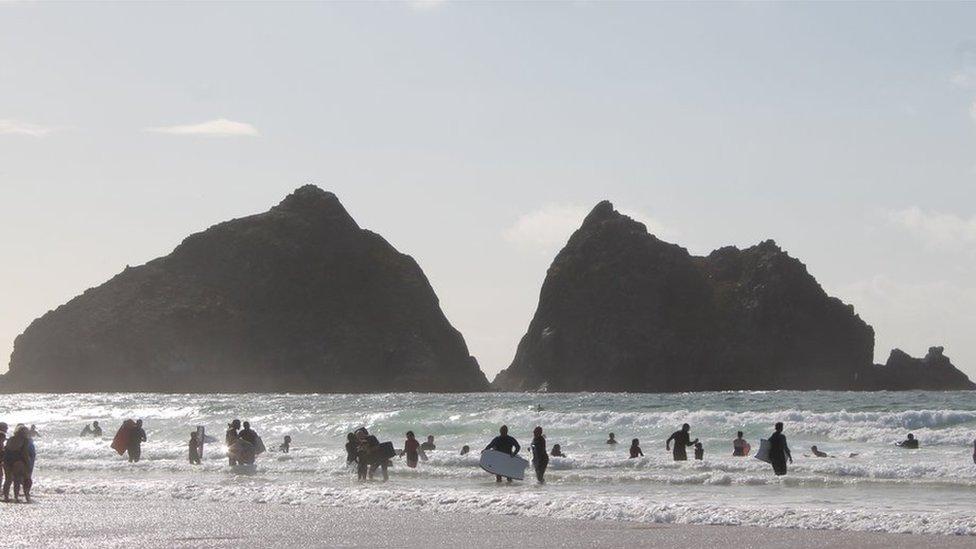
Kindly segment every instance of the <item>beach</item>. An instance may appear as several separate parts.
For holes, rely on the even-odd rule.
[[[495,515],[354,508],[247,503],[228,505],[218,502],[57,495],[38,492],[35,504],[0,506],[8,525],[3,534],[4,547],[131,547],[154,548],[193,547],[239,547],[243,544],[260,547],[372,547],[389,546],[456,547],[552,547],[559,546],[619,548],[676,546],[788,548],[859,548],[976,547],[976,538],[968,536],[942,536],[722,526],[640,524],[628,522],[541,518]]]

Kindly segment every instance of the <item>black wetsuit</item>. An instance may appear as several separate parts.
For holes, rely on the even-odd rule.
[[[129,462],[138,462],[141,458],[141,443],[147,441],[146,433],[142,427],[136,427],[132,432],[130,436],[128,448]]]
[[[790,452],[785,435],[779,432],[775,432],[768,439],[770,447],[769,454],[770,462],[773,467],[774,471],[777,476],[787,475],[787,460],[790,456]]]
[[[241,455],[241,462],[245,464],[253,464],[255,460],[256,454],[254,446],[256,444],[258,436],[254,429],[246,428],[237,433],[239,438],[250,443],[252,447]]]
[[[347,454],[347,465],[358,461],[358,443],[355,441],[347,441],[345,447]]]
[[[191,439],[188,443],[188,459],[191,464],[201,464],[201,459],[199,451],[200,449],[199,442],[195,439]]]
[[[544,436],[535,436],[532,441],[532,447],[533,457],[532,462],[536,473],[537,479],[540,483],[544,483],[544,475],[549,462],[549,457],[546,450],[546,440]]]
[[[499,435],[492,440],[486,447],[485,449],[492,449],[513,456],[519,452],[521,448],[518,442],[514,438],[509,435]],[[500,482],[502,477],[501,475],[496,475],[496,481]],[[510,482],[511,478],[506,479]]]
[[[673,459],[676,461],[682,461],[687,460],[686,448],[693,445],[690,439],[689,433],[683,430],[679,430],[671,435],[667,441],[674,441],[673,454]]]

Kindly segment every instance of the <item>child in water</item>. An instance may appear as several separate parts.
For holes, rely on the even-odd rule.
[[[417,467],[419,460],[420,443],[416,439],[413,431],[408,431],[406,434],[406,439],[404,443],[404,454],[408,467],[415,468]]]
[[[695,450],[694,449],[695,460],[703,460],[704,452],[703,445],[701,442],[697,442],[694,446]]]
[[[196,431],[190,433],[190,438],[188,442],[188,453],[189,463],[198,465],[201,464],[200,445]]]
[[[566,456],[561,450],[561,445],[559,444],[554,444],[551,451],[551,456],[556,457],[566,457]]]
[[[283,438],[283,442],[279,447],[279,451],[283,453],[289,453],[290,449],[291,437],[287,435]]]
[[[644,455],[639,445],[639,439],[636,438],[632,440],[632,444],[630,448],[630,458],[644,457]]]

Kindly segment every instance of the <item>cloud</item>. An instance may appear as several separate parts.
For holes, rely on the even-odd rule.
[[[520,215],[513,224],[504,231],[503,236],[509,242],[521,247],[549,253],[555,251],[566,243],[573,232],[580,227],[585,216],[590,212],[591,208],[574,204],[564,205],[550,204],[530,212]],[[674,234],[649,216],[639,212],[619,210],[624,214],[646,225],[649,232],[659,237],[670,236]]]
[[[195,124],[154,127],[148,127],[143,130],[147,132],[177,135],[234,136],[245,136],[254,137],[259,135],[258,130],[251,124],[229,120],[224,118],[222,118]]]
[[[60,129],[55,127],[47,127],[25,122],[17,121],[9,119],[0,119],[0,134],[25,135],[33,137],[43,137]]]
[[[905,229],[914,236],[933,248],[946,251],[957,251],[964,250],[976,244],[976,215],[967,219],[950,213],[932,212],[925,211],[917,207],[913,207],[908,209],[888,211],[887,215],[888,221]]]

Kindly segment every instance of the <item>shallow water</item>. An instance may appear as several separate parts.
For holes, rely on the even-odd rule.
[[[37,441],[36,491],[218,501],[244,501],[453,510],[539,516],[709,524],[726,524],[976,535],[972,503],[976,497],[976,469],[972,457],[976,426],[976,394],[967,392],[861,393],[817,392],[732,392],[728,393],[649,394],[284,395],[34,394],[6,395],[0,402],[0,421],[35,423],[42,435]],[[477,465],[477,454],[503,423],[527,446],[535,424],[544,427],[549,444],[559,443],[569,458],[552,458],[546,487],[527,482],[498,487]],[[435,435],[438,449],[415,470],[395,458],[390,483],[358,483],[344,461],[345,434],[361,425],[401,447],[405,430]],[[271,452],[260,457],[256,475],[236,475],[227,468],[222,441],[226,422],[235,417],[250,421],[271,450],[286,433],[294,439],[289,456]],[[731,438],[741,429],[755,449],[775,421],[783,421],[795,461],[788,477],[775,478],[769,467],[753,458],[731,458]],[[107,447],[116,428],[126,417],[144,418],[149,441],[143,448],[143,462],[132,466]],[[706,448],[705,461],[674,463],[664,448],[664,439],[686,421]],[[187,464],[186,440],[198,424],[222,442],[207,446],[202,468]],[[78,437],[83,425],[97,419],[105,431],[105,440]],[[892,445],[911,430],[923,443],[918,451],[903,450]],[[645,458],[626,459],[630,438],[640,438]],[[804,457],[813,443],[837,458]],[[610,448],[604,442],[610,430],[622,443]],[[466,443],[474,453],[461,457],[457,452]]]

